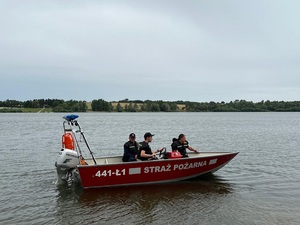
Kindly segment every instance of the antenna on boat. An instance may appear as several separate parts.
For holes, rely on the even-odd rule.
[[[92,151],[91,150],[89,145],[86,139],[83,131],[80,125],[76,119],[80,116],[72,114],[70,115],[65,116],[62,118],[66,120],[65,122],[67,121],[69,125],[73,126],[75,126],[73,125],[78,126],[79,130],[75,132],[78,132],[79,131],[84,140],[85,143],[91,155],[95,165],[97,164]],[[76,140],[78,149],[79,151],[80,156],[82,157],[82,154],[78,144],[77,140]],[[75,138],[76,139],[76,137],[74,134]]]
[[[93,155],[93,152],[92,152],[88,143],[86,139],[83,131],[81,127],[77,121],[76,120],[74,121],[76,126],[78,126],[80,133],[83,138],[86,145],[91,155],[95,165],[97,164],[95,159]]]

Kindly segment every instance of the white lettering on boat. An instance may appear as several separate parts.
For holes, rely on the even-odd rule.
[[[151,173],[166,172],[171,172],[171,165],[169,164],[165,166],[158,166],[144,167],[144,173]]]
[[[179,170],[186,170],[200,167],[208,165],[206,161],[201,161],[199,162],[190,163],[186,162],[181,164],[177,164],[173,165],[173,167],[169,164],[165,166],[154,166],[144,167],[144,173],[154,173],[169,172]]]
[[[145,174],[149,173],[153,173],[170,172],[180,170],[187,170],[201,167],[207,165],[207,161],[201,161],[199,162],[195,162],[191,163],[187,162],[179,164],[174,164],[172,167],[171,164],[160,166],[154,166],[144,167],[143,172]],[[118,176],[122,176],[126,175],[126,169],[118,170],[120,169],[116,169],[114,170],[98,170],[94,176],[97,177],[105,177]],[[136,175],[141,174],[142,167],[136,167],[134,168],[129,168],[128,174],[131,175]],[[216,163],[217,160],[210,160],[208,165]]]
[[[189,163],[187,162],[183,164],[175,164],[173,167],[173,169],[174,171],[179,170],[184,170],[196,168],[200,167],[205,166],[207,165],[206,161],[201,161],[199,162]]]
[[[117,169],[115,170],[98,170],[95,175],[97,177],[102,177],[119,176],[126,175],[126,170],[124,169],[121,170]]]

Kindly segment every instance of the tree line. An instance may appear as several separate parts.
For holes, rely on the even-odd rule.
[[[175,101],[160,101],[144,100],[146,101],[138,100],[130,100],[126,99],[115,102],[110,102],[103,99],[96,99],[91,102],[91,111],[116,112],[176,112],[180,111],[195,112],[300,112],[300,101],[265,101],[255,102],[243,100],[238,100],[227,102],[216,102],[212,101],[208,102]],[[26,101],[10,100],[0,101],[0,107],[19,109],[24,108],[48,108],[55,112],[84,112],[88,111],[88,103],[85,101],[70,100],[66,101],[61,99],[35,99]],[[18,113],[20,110],[16,110]]]
[[[124,100],[118,101],[116,106],[113,106],[111,102],[108,102],[102,99],[92,101],[92,111],[105,111],[109,112],[113,111],[118,112],[176,112],[180,111],[193,112],[300,112],[300,101],[265,101],[255,102],[243,100],[238,100],[227,102],[216,102],[212,101],[208,102],[201,102],[179,101],[169,102],[171,101],[154,101],[148,100],[144,101],[140,100],[130,100],[126,99]],[[125,104],[124,108],[121,104]]]
[[[69,100],[67,101],[60,99],[37,99],[24,101],[10,100],[9,99],[5,101],[0,101],[0,107],[15,108],[51,108],[51,111],[56,112],[86,112],[88,108],[86,101]]]
[[[193,102],[186,102],[186,110],[196,112],[300,112],[300,101],[268,101],[270,100],[265,101],[255,102],[243,100],[236,100],[225,103],[224,101],[220,102],[212,102],[214,101],[201,103]]]

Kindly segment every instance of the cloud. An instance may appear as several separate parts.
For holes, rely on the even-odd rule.
[[[86,1],[35,1],[31,4],[21,1],[17,5],[10,1],[2,1],[0,8],[0,27],[2,35],[0,37],[0,74],[3,87],[0,91],[0,97],[21,99],[42,98],[86,99],[103,98],[110,100],[116,100],[125,98],[140,99],[148,99],[208,101],[226,101],[243,98],[256,101],[267,98],[273,100],[296,100],[300,97],[297,89],[300,83],[299,73],[300,31],[298,27],[300,2],[296,1],[261,1],[257,2],[231,1]],[[65,86],[69,87],[72,92],[66,92]]]

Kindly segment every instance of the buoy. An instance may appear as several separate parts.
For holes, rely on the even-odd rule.
[[[71,133],[64,133],[62,137],[62,148],[71,149],[69,150],[74,150],[74,142],[73,137]]]

